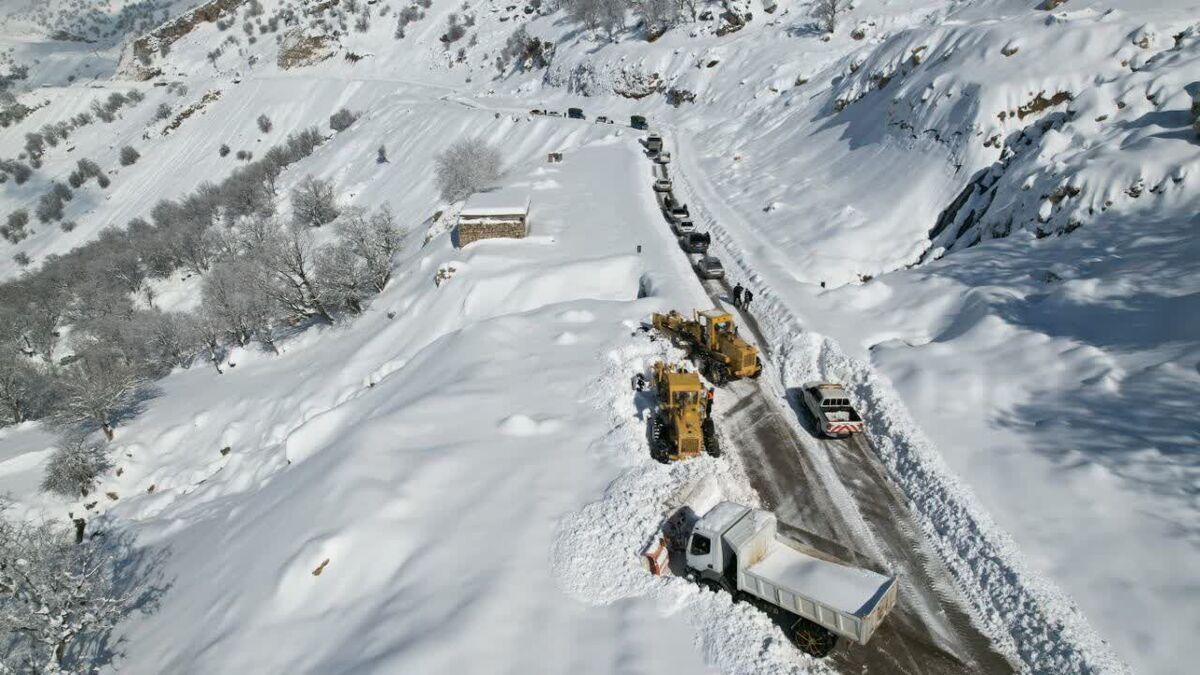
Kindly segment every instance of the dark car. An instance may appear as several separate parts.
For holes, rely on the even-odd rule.
[[[640,115],[632,115],[630,124],[632,128],[640,130],[648,130],[648,124],[646,118]]]
[[[584,113],[581,108],[568,108],[568,117],[572,119],[585,119]]]
[[[719,279],[723,278],[725,273],[722,265],[718,258],[710,256],[705,256],[694,262],[694,268],[699,276],[705,279]]]
[[[705,254],[707,251],[711,242],[711,234],[704,232],[693,232],[679,236],[679,242],[681,247],[685,252],[690,253]]]

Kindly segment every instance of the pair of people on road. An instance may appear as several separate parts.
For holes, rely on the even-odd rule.
[[[733,289],[733,304],[743,310],[747,310],[754,296],[752,292],[738,283]]]

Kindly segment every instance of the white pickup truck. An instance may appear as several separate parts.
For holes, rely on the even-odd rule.
[[[835,647],[839,635],[860,644],[866,643],[897,601],[897,578],[833,562],[814,551],[807,552],[799,544],[778,535],[776,518],[772,513],[725,501],[717,504],[695,523],[688,541],[686,559],[689,576],[720,586],[776,616],[793,642],[802,650],[815,656],[825,656]]]
[[[847,393],[841,385],[830,383],[816,383],[804,387],[802,391],[805,405],[816,421],[820,434],[829,437],[846,437],[854,433],[861,433],[864,428],[864,423],[852,404]]]

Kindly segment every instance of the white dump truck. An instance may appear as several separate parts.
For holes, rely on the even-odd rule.
[[[867,642],[897,601],[897,579],[871,571],[844,565],[779,535],[775,514],[722,500],[696,522],[688,539],[686,561],[689,575],[701,581],[721,586],[740,599],[747,600],[774,616],[799,648],[815,656],[826,656],[835,646],[839,636],[860,644]]]
[[[841,385],[830,383],[815,383],[804,387],[802,391],[805,405],[816,421],[820,434],[829,437],[846,437],[854,433],[863,432],[864,425],[860,416],[853,406],[846,391]]]

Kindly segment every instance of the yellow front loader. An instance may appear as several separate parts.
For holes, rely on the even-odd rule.
[[[697,373],[687,371],[679,366],[659,362],[653,365],[653,379],[658,398],[658,408],[652,421],[651,434],[652,455],[660,461],[675,461],[695,457],[706,451],[715,456],[720,454],[714,426],[709,414],[708,394]]]
[[[653,327],[687,349],[701,371],[713,383],[720,386],[732,380],[748,377],[755,378],[761,374],[762,365],[757,348],[739,336],[733,315],[718,308],[695,312],[692,320],[673,310],[666,314],[653,313],[652,318]]]

